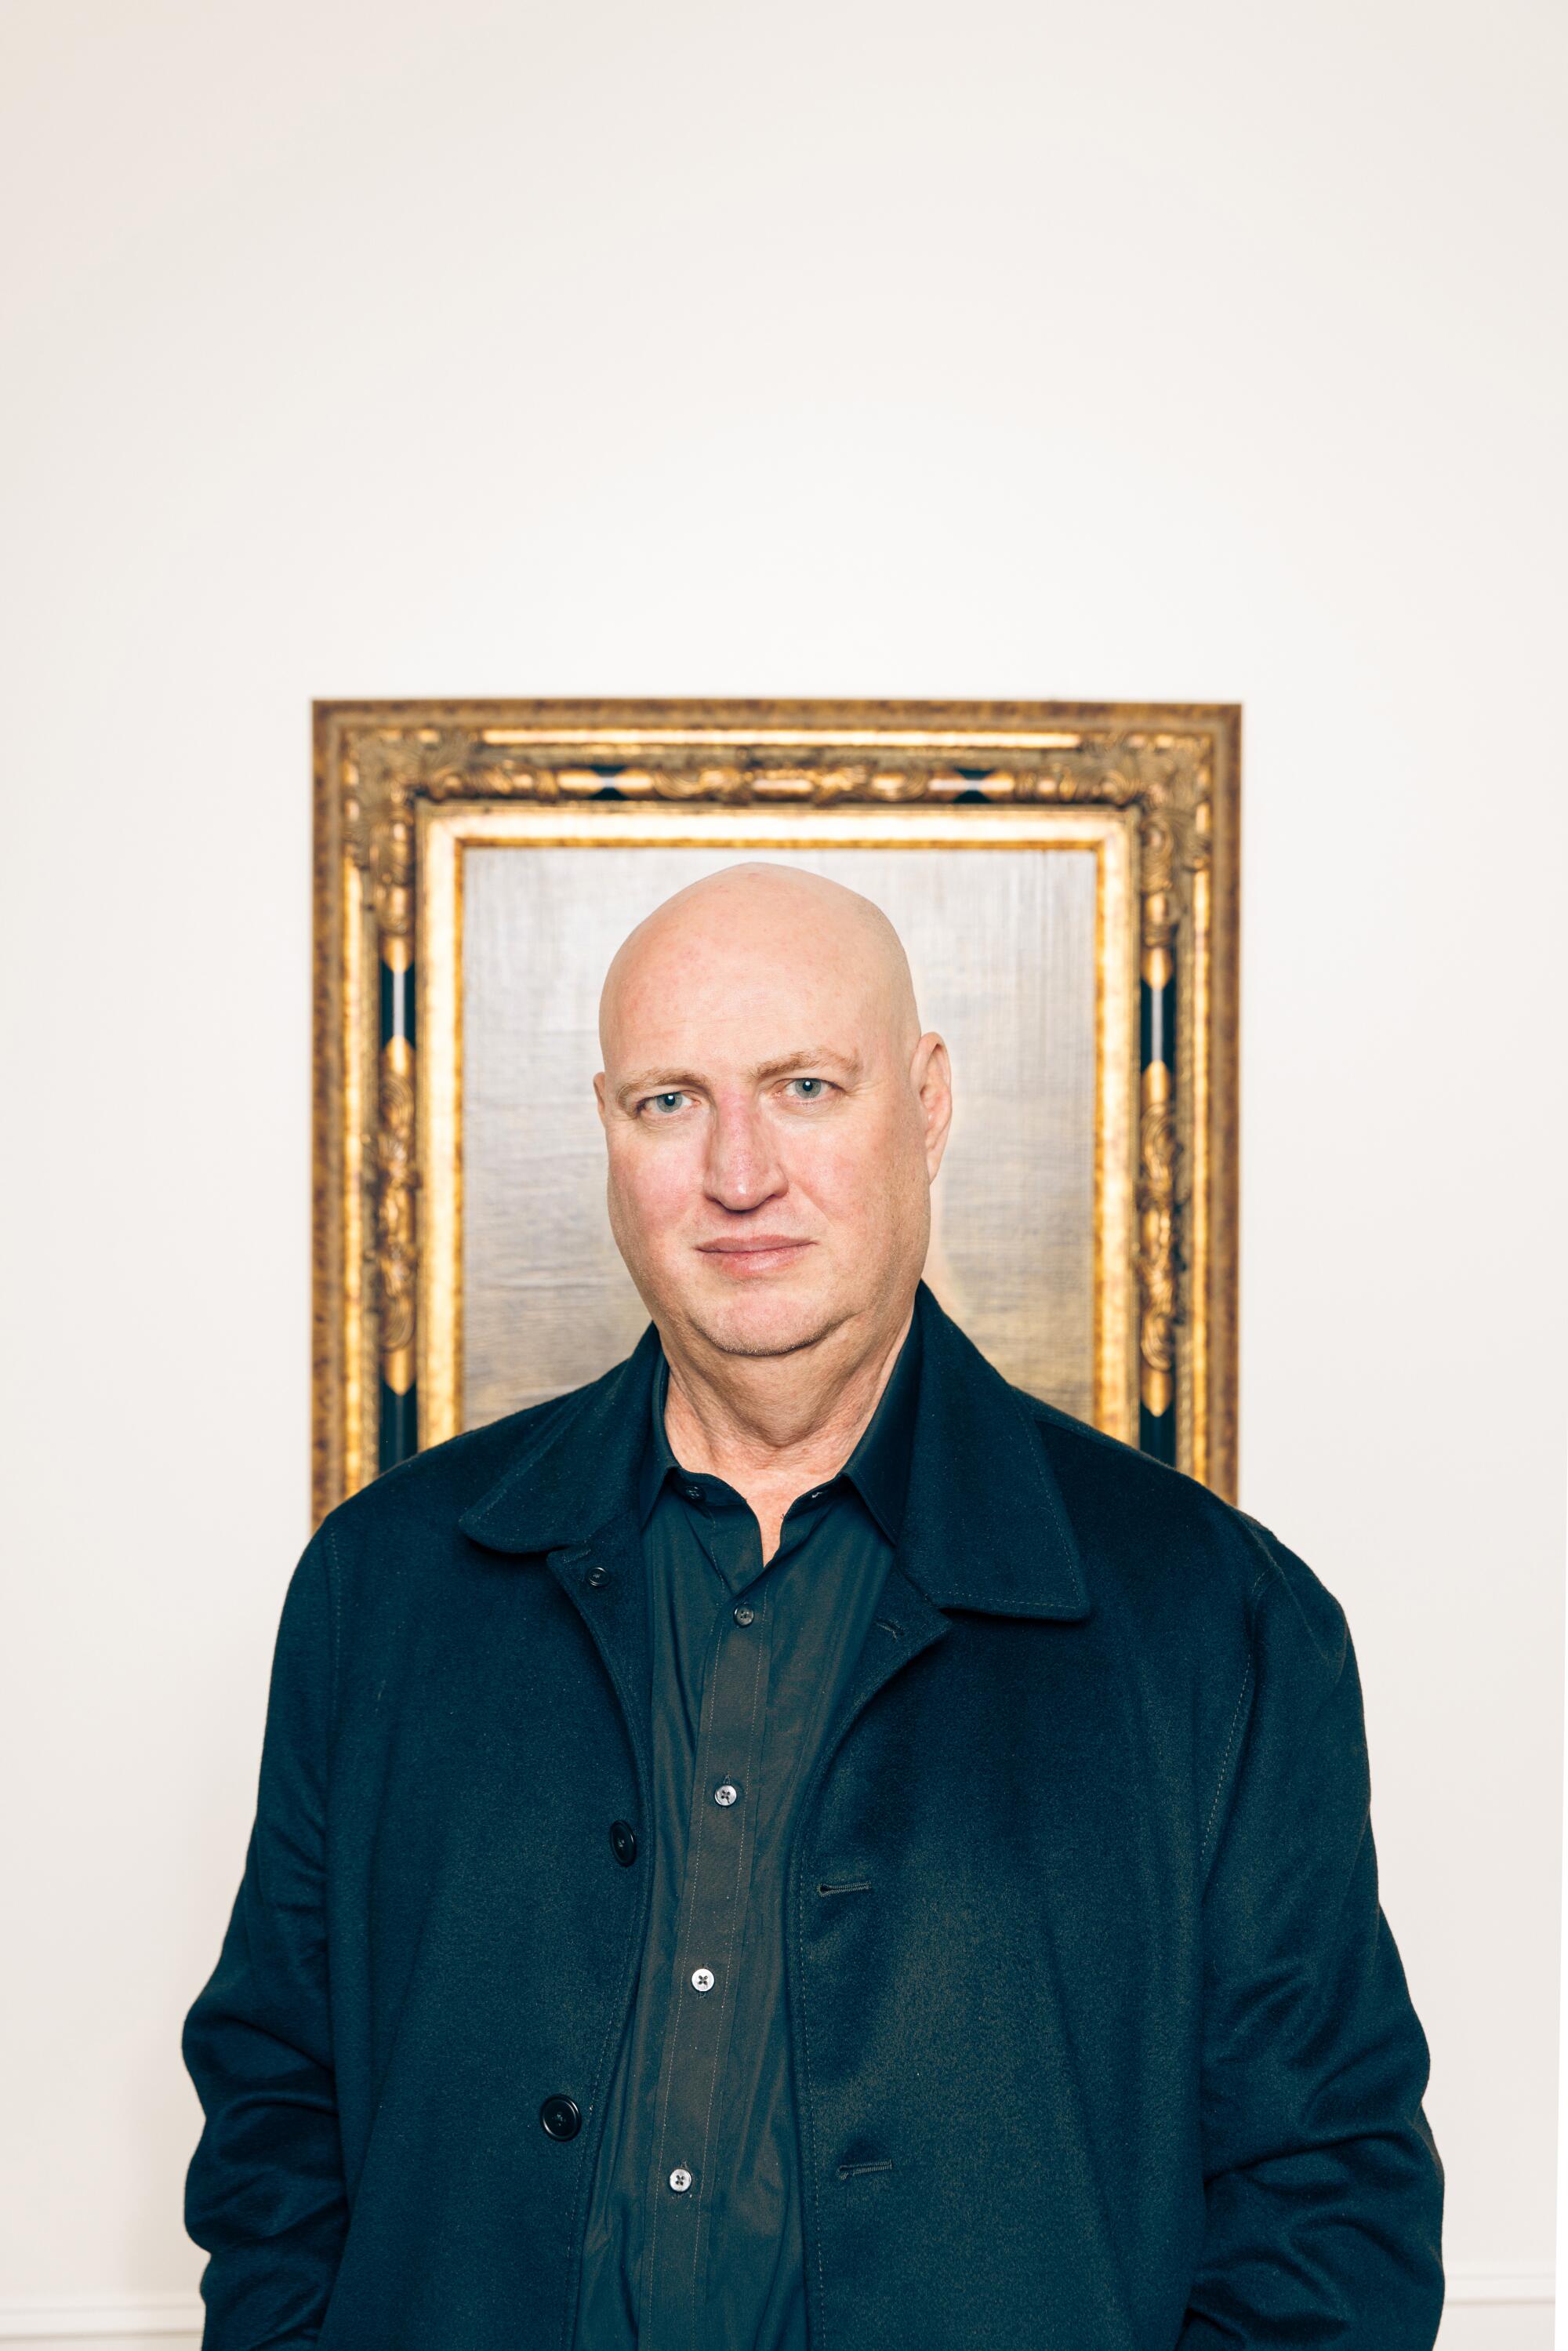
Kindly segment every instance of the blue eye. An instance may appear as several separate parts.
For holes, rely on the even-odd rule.
[[[685,1099],[683,1090],[671,1090],[649,1098],[652,1104],[661,1114],[667,1114]]]
[[[803,1089],[813,1089],[817,1091],[804,1093],[800,1098],[810,1100],[819,1099],[826,1082],[818,1077],[800,1077],[789,1082]]]

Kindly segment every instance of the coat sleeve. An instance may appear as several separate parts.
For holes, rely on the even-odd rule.
[[[1432,2351],[1443,2301],[1440,2234],[1444,2173],[1422,2108],[1429,2053],[1379,1900],[1361,1690],[1346,1620],[1325,1587],[1275,1537],[1245,1520],[1257,1549],[1250,1654],[1207,1830],[1202,2107],[1207,2230],[1178,2351]]]
[[[347,2220],[329,2023],[324,1901],[326,1763],[335,1670],[329,1534],[323,1529],[306,1545],[285,1597],[275,1646],[255,1818],[243,1875],[216,1967],[185,2018],[182,2051],[205,2116],[186,2179],[185,2226],[209,2257],[201,2284],[206,2309],[204,2351],[275,2351],[315,2342],[337,2273]]]

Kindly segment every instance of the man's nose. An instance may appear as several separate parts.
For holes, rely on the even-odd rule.
[[[706,1173],[708,1196],[728,1209],[741,1211],[757,1207],[784,1189],[786,1181],[767,1121],[753,1102],[719,1102],[715,1109]]]

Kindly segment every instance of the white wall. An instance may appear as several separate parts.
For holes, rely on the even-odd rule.
[[[789,6],[662,1],[9,0],[0,162],[8,189],[2,994],[11,1040],[5,1249],[5,1813],[0,2336],[81,2340],[188,2325],[200,2256],[181,2234],[178,2195],[199,2116],[176,2054],[179,2020],[213,1960],[244,1854],[273,1626],[308,1521],[308,699],[314,695],[692,692],[1222,698],[1245,704],[1242,1498],[1312,1562],[1350,1611],[1367,1693],[1385,1900],[1435,2053],[1430,2113],[1448,2168],[1453,2351],[1544,2346],[1553,2192],[1562,1618],[1561,980],[1561,626],[1559,13],[1543,0],[1247,1],[791,0]]]

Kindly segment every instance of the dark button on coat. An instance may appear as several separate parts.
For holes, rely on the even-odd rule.
[[[1377,1896],[1359,1686],[1343,1612],[1274,1536],[1194,1484],[1008,1386],[922,1289],[923,1369],[906,1520],[879,1609],[799,1813],[789,1864],[786,1985],[800,2126],[810,2325],[816,2351],[1431,2350],[1441,2302],[1441,2170],[1421,2108],[1428,2057]],[[187,2226],[207,2252],[205,2351],[569,2351],[584,2212],[608,2075],[637,1970],[650,1873],[619,1865],[605,1823],[648,1820],[648,1661],[632,1487],[657,1341],[651,1329],[628,1362],[586,1389],[459,1437],[387,1474],[328,1516],[294,1571],[278,1630],[255,1827],[221,1959],[186,2019],[184,2053],[207,2117],[188,2176]],[[570,2140],[540,2126],[561,2100],[582,2117]]]

